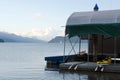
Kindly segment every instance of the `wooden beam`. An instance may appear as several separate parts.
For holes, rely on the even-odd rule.
[[[94,34],[92,35],[93,39],[93,61],[95,61],[96,63],[97,59],[98,47],[98,35],[96,34]]]

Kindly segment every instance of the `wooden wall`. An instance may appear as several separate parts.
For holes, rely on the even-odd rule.
[[[114,40],[115,42],[114,38],[101,35],[98,35],[98,39],[97,43],[98,47],[98,54],[114,54],[114,50],[115,46],[114,48],[115,43]],[[92,35],[90,35],[89,44],[89,53],[93,53],[93,39]],[[120,52],[120,38],[116,38],[116,52],[118,56]]]

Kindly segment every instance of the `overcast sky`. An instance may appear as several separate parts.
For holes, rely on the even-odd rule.
[[[93,11],[93,8],[95,5],[97,3],[99,7],[99,10],[107,10],[120,9],[120,0],[0,0],[0,31],[6,31],[4,32],[14,33],[18,35],[26,36],[31,37],[35,37],[44,40],[49,40],[54,37],[64,35],[64,27],[60,27],[66,25],[67,18],[74,12],[91,11]]]

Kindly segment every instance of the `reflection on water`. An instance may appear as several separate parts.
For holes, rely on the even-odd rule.
[[[120,78],[119,73],[104,73],[100,72],[102,73],[96,72],[73,72],[57,71],[45,71],[44,69],[44,65],[38,64],[31,63],[33,64],[28,63],[24,63],[18,64],[20,63],[7,64],[7,63],[5,64],[4,62],[4,66],[1,62],[0,67],[0,80],[120,80]]]
[[[120,80],[120,78],[119,74],[115,73],[104,73],[90,72],[85,72],[75,73],[71,73],[64,72],[60,73],[63,74],[63,80]]]

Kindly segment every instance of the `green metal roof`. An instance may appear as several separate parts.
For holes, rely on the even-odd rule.
[[[120,10],[110,10],[108,11],[101,11],[93,12],[95,11],[91,12],[76,12],[74,13],[68,18],[66,26],[65,34],[69,36],[70,37],[79,35],[84,34],[98,34],[105,35],[113,37],[120,37]]]

